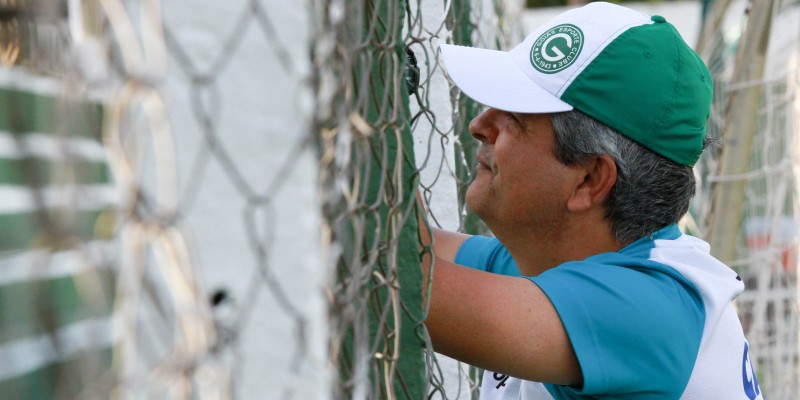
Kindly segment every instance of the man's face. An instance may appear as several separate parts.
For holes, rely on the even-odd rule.
[[[566,166],[555,157],[554,150],[555,139],[550,118],[545,114],[522,114],[506,112],[490,108],[475,118],[469,125],[470,133],[482,143],[477,155],[476,177],[467,191],[467,204],[496,234],[500,230],[535,229],[538,233],[544,230],[558,232],[566,214],[566,202],[574,187],[570,183],[576,180],[575,168]]]

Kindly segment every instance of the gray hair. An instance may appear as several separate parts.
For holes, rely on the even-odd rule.
[[[609,154],[616,163],[618,177],[605,204],[605,217],[610,223],[617,240],[626,243],[645,237],[670,224],[676,223],[687,211],[696,189],[695,177],[691,167],[681,165],[655,153],[607,126],[579,111],[550,114],[555,136],[555,155],[564,164],[573,165],[585,162],[593,155]]]

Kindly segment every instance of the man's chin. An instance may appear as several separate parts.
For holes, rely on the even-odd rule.
[[[472,212],[482,219],[483,219],[486,211],[486,205],[487,197],[486,195],[487,189],[474,180],[471,185],[468,187],[465,198],[466,208]]]

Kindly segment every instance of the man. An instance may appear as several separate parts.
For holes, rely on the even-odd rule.
[[[476,176],[467,193],[467,205],[485,221],[497,238],[475,237],[435,230],[430,311],[426,322],[436,351],[486,369],[481,392],[484,399],[612,398],[617,399],[761,399],[741,325],[730,303],[744,288],[736,273],[709,255],[707,243],[681,233],[675,224],[687,210],[696,187],[692,167],[703,150],[712,90],[711,78],[704,64],[663,17],[646,15],[609,3],[593,3],[557,16],[508,53],[443,44],[441,54],[450,77],[465,94],[489,107],[469,124],[472,135],[481,142]]]

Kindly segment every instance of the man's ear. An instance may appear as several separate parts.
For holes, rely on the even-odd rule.
[[[584,211],[598,205],[603,205],[610,193],[617,179],[617,167],[612,157],[607,154],[600,154],[602,155],[592,156],[579,167],[582,174],[582,181],[578,182],[576,187],[568,201],[567,206],[570,211],[577,212]]]

